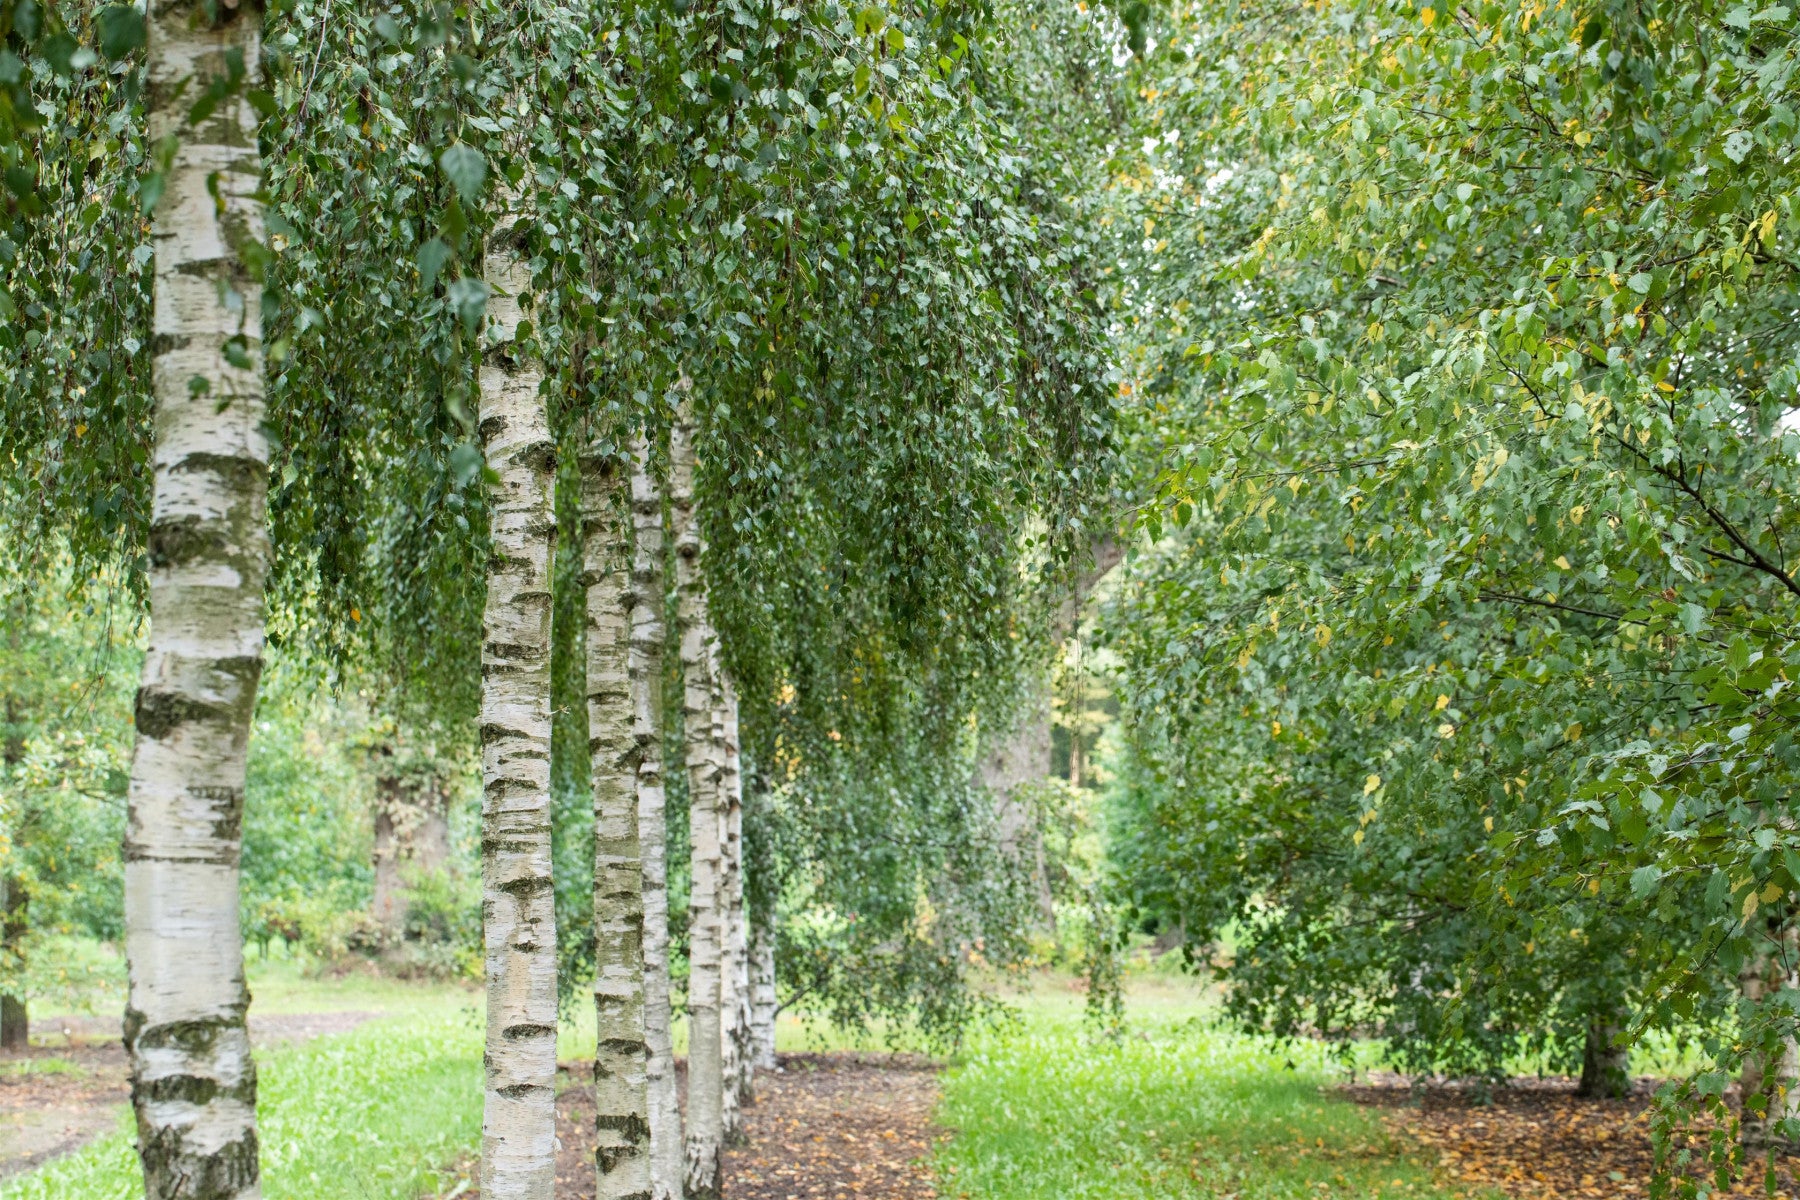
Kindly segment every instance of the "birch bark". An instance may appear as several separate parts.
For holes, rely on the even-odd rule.
[[[723,1102],[721,992],[721,898],[722,854],[719,803],[721,764],[712,730],[717,706],[711,663],[712,638],[700,561],[702,546],[694,510],[695,458],[688,412],[686,400],[671,436],[670,496],[678,586],[677,620],[679,625],[690,805],[691,852],[688,1099],[685,1150],[685,1191],[692,1200],[715,1200],[720,1194],[720,1161],[723,1139]]]
[[[1745,1063],[1740,1080],[1740,1091],[1744,1102],[1760,1096],[1762,1112],[1744,1109],[1739,1138],[1746,1148],[1758,1152],[1791,1144],[1776,1128],[1779,1121],[1800,1119],[1800,1043],[1792,1036],[1782,1037],[1779,1050],[1773,1056],[1753,1058]],[[1774,949],[1766,955],[1753,958],[1740,979],[1744,996],[1753,1003],[1760,1003],[1782,988],[1800,988],[1800,929],[1790,924],[1774,929]]]
[[[621,494],[622,474],[615,460],[590,448],[580,461],[584,580],[586,591],[586,682],[595,827],[594,900],[597,1039],[595,1070],[597,1197],[601,1200],[651,1200],[643,945],[644,915],[637,789],[640,750],[635,734],[630,664],[632,631],[629,518]]]
[[[673,1055],[666,871],[665,794],[663,775],[663,672],[664,650],[663,493],[651,470],[649,443],[640,435],[635,444],[631,488],[634,534],[629,671],[637,765],[636,786],[641,854],[646,1065],[652,1190],[655,1200],[682,1200],[683,1143]]]
[[[253,5],[223,8],[217,23],[204,23],[199,4],[162,1],[150,6],[147,78],[150,138],[180,135],[153,217],[155,438],[149,556],[150,638],[135,707],[136,732],[123,851],[129,993],[123,1029],[147,1200],[251,1200],[261,1196],[255,1116],[256,1078],[245,1021],[248,1004],[239,920],[239,873],[246,750],[264,646],[263,589],[270,555],[265,518],[268,470],[260,344],[261,286],[242,267],[241,251],[262,236],[256,118],[241,89],[196,127],[182,128],[187,107],[211,79],[241,72],[252,88],[260,67],[260,18]]]
[[[775,916],[772,910],[765,919],[753,927],[751,940],[752,1004],[751,1028],[754,1066],[760,1070],[778,1070],[775,1037],[778,1011],[775,952],[776,947]]]
[[[553,506],[554,451],[539,366],[522,353],[516,341],[522,315],[519,298],[529,287],[529,272],[512,242],[512,228],[504,222],[490,237],[484,270],[490,291],[480,385],[479,429],[487,465],[500,477],[489,500],[492,544],[485,611],[480,722],[484,792],[482,814],[483,896],[487,1013],[481,1190],[485,1200],[547,1200],[554,1192],[554,1090],[557,1005],[555,927],[551,873],[550,744],[551,569],[556,531]]]
[[[715,641],[712,657],[713,677],[717,683],[714,729],[722,768],[718,804],[721,863],[717,902],[720,933],[721,1099],[721,1135],[725,1144],[738,1144],[742,1140],[741,1103],[743,1096],[743,1039],[739,1018],[747,997],[740,977],[747,951],[742,931],[741,824],[742,787],[735,690],[719,659]]]

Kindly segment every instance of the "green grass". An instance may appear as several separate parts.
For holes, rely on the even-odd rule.
[[[1449,1198],[1424,1164],[1410,1160],[1375,1113],[1320,1091],[1333,1076],[1322,1053],[1280,1053],[1214,1025],[1204,999],[1177,982],[1142,981],[1134,990],[1126,1034],[1118,1042],[1096,1037],[1082,1025],[1079,996],[1044,988],[1012,999],[1022,1015],[1014,1026],[977,1035],[945,1077],[939,1120],[957,1132],[937,1156],[941,1195],[975,1200],[1152,1200],[1198,1198],[1257,1200],[1340,1197]]]
[[[433,992],[411,986],[407,1012],[366,1024],[351,1032],[297,1045],[283,1045],[259,1056],[259,1125],[266,1200],[409,1200],[448,1181],[440,1171],[478,1142],[482,1100],[481,1029],[470,995],[460,990]],[[143,1191],[131,1133],[122,1119],[120,1131],[0,1187],[0,1200],[140,1200]],[[395,999],[395,993],[380,989],[355,994],[365,999]]]

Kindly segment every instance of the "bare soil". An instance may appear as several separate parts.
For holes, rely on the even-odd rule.
[[[117,1127],[129,1098],[128,1069],[116,1018],[71,1016],[34,1019],[30,1050],[0,1056],[0,1179],[8,1178],[75,1149]],[[347,1031],[380,1014],[365,1012],[334,1012],[251,1017],[251,1036],[256,1045],[266,1046]]]

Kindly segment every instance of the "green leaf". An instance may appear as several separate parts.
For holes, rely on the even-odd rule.
[[[421,245],[417,253],[417,264],[420,275],[420,285],[423,291],[429,292],[433,289],[439,273],[452,256],[451,247],[442,239],[434,237]]]
[[[70,77],[75,71],[73,59],[79,48],[78,44],[73,37],[66,33],[57,33],[45,39],[41,48],[41,52],[55,74],[64,77]]]
[[[1630,886],[1633,896],[1639,899],[1647,898],[1659,888],[1662,875],[1661,869],[1653,865],[1645,865],[1634,870],[1630,877]]]
[[[483,280],[465,276],[457,279],[450,284],[447,291],[447,298],[452,308],[460,317],[471,334],[479,328],[484,313],[488,290]]]
[[[487,173],[487,161],[481,152],[459,141],[445,150],[439,158],[440,168],[465,205],[473,206],[480,197]]]
[[[146,25],[142,12],[133,5],[113,4],[101,10],[96,19],[100,52],[110,60],[119,61],[147,44]]]

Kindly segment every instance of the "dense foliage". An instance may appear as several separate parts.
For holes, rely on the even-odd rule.
[[[1145,522],[1156,539],[1114,621],[1138,735],[1135,802],[1125,821],[1144,908],[1203,932],[1237,924],[1234,1003],[1248,1020],[1280,1031],[1378,1029],[1416,1065],[1497,1069],[1520,1043],[1585,1024],[1702,1025],[1721,1067],[1770,1053],[1793,1028],[1793,992],[1739,1005],[1739,966],[1779,954],[1793,899],[1791,707],[1795,445],[1782,421],[1795,402],[1791,12],[1720,4],[1434,7],[1403,2],[1177,8],[1143,72],[1142,152],[1120,171],[1121,215],[1143,230],[1130,302],[1147,445],[1161,458],[1162,504]],[[1715,1104],[1727,1078],[1715,1071],[1695,1084]]]

